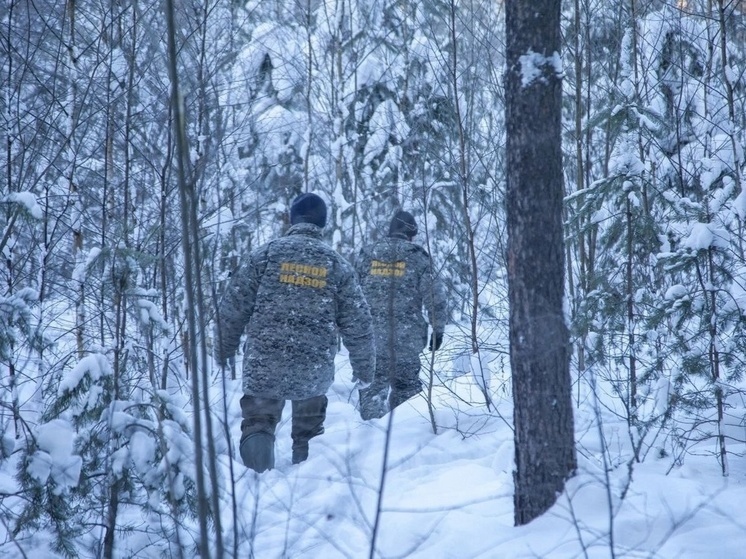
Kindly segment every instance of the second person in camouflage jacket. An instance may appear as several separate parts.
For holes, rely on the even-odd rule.
[[[421,391],[422,385],[419,376],[421,366],[420,353],[428,344],[428,325],[422,311],[427,315],[432,332],[430,348],[437,350],[442,342],[444,329],[448,317],[445,293],[441,282],[433,272],[430,256],[424,248],[412,241],[417,232],[416,222],[410,212],[398,211],[390,222],[388,237],[361,250],[355,266],[365,295],[371,309],[376,339],[376,374],[372,386],[360,392],[360,411],[363,419],[380,417]]]

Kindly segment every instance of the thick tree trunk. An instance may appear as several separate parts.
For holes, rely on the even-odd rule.
[[[515,445],[515,521],[517,525],[526,524],[550,508],[576,468],[569,368],[570,345],[563,307],[564,279],[563,225],[563,177],[561,148],[560,0],[515,1],[506,3],[507,58],[506,87],[507,178],[508,270],[510,314],[510,346],[514,399]]]

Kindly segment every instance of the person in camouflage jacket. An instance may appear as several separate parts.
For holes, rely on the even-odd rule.
[[[416,222],[410,212],[398,211],[390,222],[388,237],[368,247],[363,248],[356,261],[356,269],[366,298],[371,308],[376,339],[376,373],[372,386],[360,392],[360,412],[363,419],[382,417],[388,409],[392,410],[422,390],[420,378],[420,354],[428,343],[428,325],[423,315],[423,307],[427,315],[432,331],[429,348],[436,351],[442,343],[444,328],[448,318],[446,298],[442,284],[432,271],[430,256],[424,248],[412,241],[417,232]]]
[[[362,383],[371,383],[375,369],[375,352],[371,316],[352,265],[320,239],[326,220],[326,205],[318,195],[307,193],[295,198],[290,211],[291,226],[285,235],[258,248],[249,255],[248,260],[232,278],[219,306],[217,318],[215,359],[223,367],[237,351],[242,334],[246,333],[243,363],[242,431],[240,453],[246,466],[258,472],[273,468],[275,432],[286,400],[292,400],[293,463],[300,463],[308,457],[308,440],[323,433],[327,402],[326,394],[334,379],[334,363],[340,333],[348,351],[354,377]]]

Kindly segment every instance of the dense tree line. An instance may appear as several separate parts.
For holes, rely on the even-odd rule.
[[[480,365],[482,398],[470,404],[491,410],[490,359],[508,351],[506,258],[505,45],[503,4],[491,1],[271,1],[185,0],[175,9],[173,57],[179,77],[187,154],[184,173],[198,227],[199,262],[185,262],[168,44],[168,25],[160,2],[9,0],[0,12],[2,134],[0,208],[3,293],[0,297],[1,467],[16,473],[18,493],[0,496],[0,516],[18,545],[33,550],[37,528],[46,527],[63,553],[113,555],[114,538],[176,546],[190,557],[193,541],[179,541],[204,503],[190,456],[195,452],[189,411],[200,401],[219,431],[223,409],[190,388],[196,376],[219,385],[224,379],[188,357],[197,338],[189,335],[187,266],[199,275],[206,310],[198,325],[209,353],[211,310],[226,278],[244,252],[284,230],[288,202],[301,191],[321,192],[330,202],[329,242],[351,259],[365,240],[379,237],[394,208],[410,208],[427,227],[425,241],[449,288],[460,353]],[[746,16],[742,2],[722,0],[573,0],[562,5],[565,290],[577,407],[603,397],[613,413],[626,419],[639,462],[652,452],[678,461],[694,441],[713,439],[724,475],[738,418],[728,416],[744,370],[744,310],[746,303],[744,156],[746,121]],[[49,439],[62,435],[71,441],[64,452]],[[208,462],[203,469],[209,485],[215,475]],[[133,447],[149,449],[146,455],[132,456]]]

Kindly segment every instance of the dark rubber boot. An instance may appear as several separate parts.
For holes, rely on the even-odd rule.
[[[387,397],[388,385],[385,389],[377,392],[370,388],[359,391],[359,397],[360,415],[363,420],[377,419],[383,417],[388,411]]]
[[[292,454],[292,464],[298,464],[308,459],[309,447],[308,443],[303,444],[293,445]]]
[[[253,433],[244,438],[240,444],[240,454],[245,466],[259,473],[263,472],[274,467],[274,436],[267,433]]]

